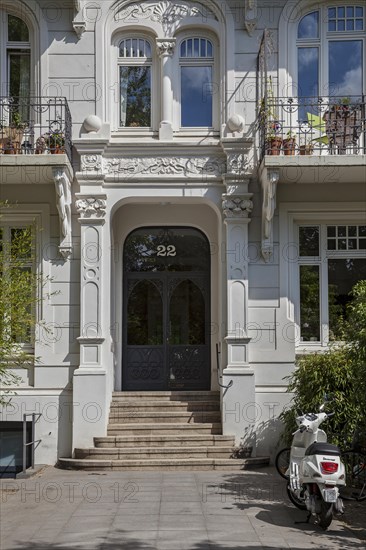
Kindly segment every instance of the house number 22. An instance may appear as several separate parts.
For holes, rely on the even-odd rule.
[[[157,250],[157,256],[176,256],[176,249],[174,245],[166,245],[168,246],[162,245],[158,245]]]

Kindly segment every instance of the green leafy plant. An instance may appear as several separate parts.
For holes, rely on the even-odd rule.
[[[17,386],[21,378],[16,374],[16,369],[25,368],[30,368],[37,360],[32,351],[35,338],[35,331],[36,325],[41,326],[42,322],[36,319],[35,311],[41,299],[39,291],[50,279],[39,274],[32,268],[36,259],[34,242],[35,228],[31,225],[20,227],[12,228],[10,240],[4,238],[5,233],[0,223],[0,329],[0,385],[2,389],[0,396],[0,406],[10,402],[7,388]],[[15,206],[6,201],[0,201],[0,211],[3,215],[6,210]],[[44,324],[42,329],[47,330]]]
[[[49,140],[50,146],[51,148],[60,147],[60,148],[64,147],[65,143],[65,137],[63,132],[57,131],[59,132],[53,132],[49,134]]]
[[[341,335],[344,342],[340,344],[335,344],[325,353],[316,352],[300,356],[297,362],[295,371],[287,379],[289,380],[288,391],[293,394],[290,405],[282,413],[280,417],[284,423],[284,429],[283,438],[286,444],[291,444],[292,434],[296,428],[295,417],[304,412],[317,412],[325,394],[332,394],[332,400],[326,409],[335,413],[327,422],[325,429],[327,433],[329,441],[344,447],[351,444],[354,431],[361,425],[365,425],[366,389],[366,281],[360,281],[354,287],[351,293],[352,298],[347,307],[347,318],[342,322]]]

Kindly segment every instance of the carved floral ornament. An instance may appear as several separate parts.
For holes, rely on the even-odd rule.
[[[89,198],[77,199],[75,205],[77,210],[80,214],[81,218],[89,218],[93,217],[100,218],[104,217],[106,213],[106,200],[104,199],[92,197],[87,197]]]
[[[100,171],[102,167],[102,159],[101,155],[95,155],[82,155],[81,158],[81,167],[82,171]]]
[[[157,52],[160,57],[165,56],[173,56],[175,47],[176,43],[176,39],[161,39],[163,40],[157,39],[156,43],[157,51]]]
[[[217,19],[213,12],[208,8],[202,4],[197,2],[181,1],[173,1],[166,0],[158,2],[154,1],[135,2],[127,6],[116,12],[115,17],[115,21],[135,22],[146,19],[157,22],[163,25],[171,25],[178,22],[185,17],[200,17],[204,19],[211,18]]]
[[[189,177],[202,176],[212,176],[219,177],[226,173],[226,163],[219,158],[211,157],[148,157],[144,158],[132,157],[119,158],[104,159],[104,172],[108,175],[113,175],[121,177],[149,176],[162,175],[172,175]]]
[[[228,173],[237,174],[235,175],[243,174],[248,164],[248,161],[243,153],[228,153],[227,155]]]
[[[228,218],[241,218],[248,217],[253,209],[253,202],[248,198],[237,196],[231,196],[223,195],[222,207],[224,215]]]

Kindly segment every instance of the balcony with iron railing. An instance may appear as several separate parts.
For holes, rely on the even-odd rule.
[[[277,156],[305,156],[366,155],[365,97],[357,97],[320,97],[296,99],[292,98],[264,98],[260,103],[258,115],[258,123],[261,157],[266,155]]]
[[[71,138],[72,126],[71,114],[66,99],[61,97],[8,97],[0,96],[0,155],[41,155],[62,154],[67,155],[69,161],[72,161],[72,142]]]

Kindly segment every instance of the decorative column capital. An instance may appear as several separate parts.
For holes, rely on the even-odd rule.
[[[176,39],[174,38],[160,38],[162,39],[157,38],[156,41],[157,52],[160,57],[171,57],[174,53],[176,43]]]
[[[248,196],[228,195],[224,194],[222,197],[222,206],[223,212],[225,217],[231,219],[237,219],[248,218],[253,209],[253,203],[250,198],[251,194],[246,195]]]
[[[107,207],[105,198],[104,197],[84,197],[76,200],[75,204],[76,208],[80,215],[81,220],[88,219],[86,220],[94,219],[101,220],[105,217],[106,213],[106,207]]]

